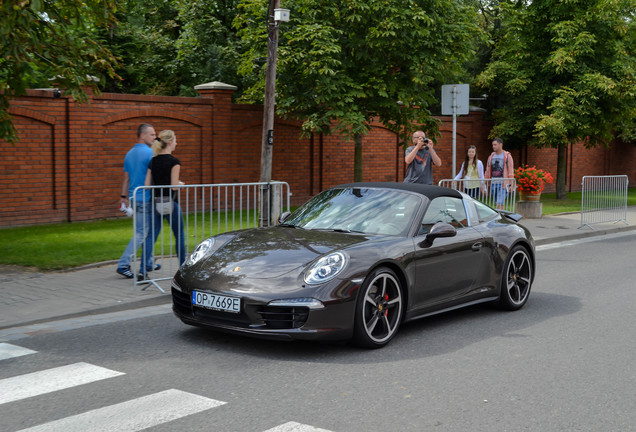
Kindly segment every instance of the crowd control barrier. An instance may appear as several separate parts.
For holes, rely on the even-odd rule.
[[[626,224],[627,213],[628,179],[627,175],[615,175],[613,176],[583,176],[582,183],[581,224],[579,228],[588,227],[594,230],[592,224],[612,222],[614,223],[623,222]]]
[[[290,211],[290,186],[284,182],[273,181],[270,182],[185,185],[171,187],[157,186],[148,186],[136,188],[133,196],[141,196],[142,192],[150,195],[150,202],[133,213],[134,254],[131,258],[131,270],[135,275],[134,286],[143,285],[142,290],[151,285],[164,292],[158,282],[171,279],[180,266],[199,243],[210,236],[240,229],[275,225],[283,211]],[[137,225],[151,236],[153,256],[150,260],[145,255],[142,236],[134,234]]]
[[[516,200],[516,180],[513,178],[505,178],[501,179],[467,180],[442,179],[437,185],[454,189],[467,194],[479,201],[493,208],[511,212],[515,212]]]

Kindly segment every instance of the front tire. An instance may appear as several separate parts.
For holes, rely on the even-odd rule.
[[[380,267],[368,275],[362,287],[356,303],[356,313],[355,317],[353,343],[366,348],[380,348],[386,345],[396,334],[403,316],[404,299],[401,286],[398,278],[390,268]]]
[[[523,307],[527,301],[529,296],[533,279],[533,274],[532,261],[529,254],[525,248],[521,246],[516,246],[511,251],[507,258],[503,269],[499,304],[502,309],[509,310],[517,310]]]

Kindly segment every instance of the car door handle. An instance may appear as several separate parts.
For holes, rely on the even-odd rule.
[[[475,242],[472,246],[472,250],[475,251],[480,251],[483,246],[484,245],[480,242],[476,243]]]

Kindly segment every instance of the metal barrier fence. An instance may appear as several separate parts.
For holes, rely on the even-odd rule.
[[[287,182],[271,182],[185,185],[172,187],[150,186],[136,188],[133,196],[138,196],[149,191],[151,196],[151,202],[137,206],[133,216],[133,242],[134,252],[131,258],[131,270],[136,276],[133,280],[135,285],[146,285],[141,289],[146,289],[151,284],[161,291],[166,292],[156,283],[163,280],[170,280],[195,247],[204,239],[224,232],[253,227],[271,226],[277,223],[278,217],[282,212],[290,209],[290,191]],[[144,236],[135,232],[149,233],[149,239],[145,245],[153,251],[154,257],[146,257],[142,243]],[[137,253],[141,246],[142,255],[138,257]],[[141,274],[145,274],[141,281],[137,276]]]
[[[581,224],[579,228],[586,226],[593,229],[592,224],[608,222],[623,222],[627,225],[627,205],[628,185],[629,183],[627,175],[615,175],[613,176],[583,176],[582,184]]]
[[[438,185],[464,192],[479,201],[493,208],[499,209],[511,212],[515,212],[516,200],[516,180],[513,178],[506,178],[502,179],[466,180],[443,179],[439,181]]]

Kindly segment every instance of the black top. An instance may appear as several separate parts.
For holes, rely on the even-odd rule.
[[[359,183],[353,183],[336,186],[333,188],[379,188],[403,190],[418,193],[427,197],[431,200],[439,196],[447,196],[459,198],[462,198],[461,194],[457,191],[453,189],[439,186],[414,183],[381,182],[361,182]]]
[[[161,154],[152,158],[149,167],[151,171],[152,184],[158,186],[171,186],[171,171],[174,166],[180,165],[180,160],[170,154]],[[171,192],[171,188],[158,188],[154,190],[154,196],[170,196]]]

